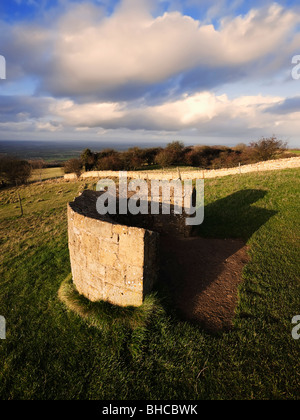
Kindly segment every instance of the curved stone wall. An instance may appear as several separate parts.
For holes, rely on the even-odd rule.
[[[68,204],[68,224],[69,248],[73,281],[79,293],[83,295],[92,301],[104,300],[120,306],[138,306],[142,304],[145,295],[151,291],[154,283],[157,279],[159,234],[148,229],[121,224],[109,217],[99,215],[96,210],[96,201],[99,193],[91,191],[85,191],[82,195],[76,198],[73,202]]]

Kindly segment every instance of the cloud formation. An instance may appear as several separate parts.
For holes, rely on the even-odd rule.
[[[183,130],[196,130],[200,133],[207,132],[225,129],[227,135],[242,125],[250,134],[253,129],[261,130],[261,135],[272,134],[277,129],[281,135],[294,136],[290,128],[295,126],[294,115],[299,107],[299,101],[279,94],[262,94],[261,88],[249,95],[242,91],[244,81],[256,81],[259,87],[268,77],[270,81],[287,76],[287,69],[293,55],[300,47],[300,35],[298,29],[300,15],[296,9],[283,7],[275,3],[269,6],[249,10],[247,14],[223,17],[217,26],[210,21],[224,9],[226,2],[221,2],[214,8],[208,6],[206,18],[201,20],[193,16],[184,15],[181,10],[165,10],[157,15],[153,15],[153,5],[160,3],[147,0],[122,0],[115,8],[111,14],[107,14],[104,8],[94,3],[82,2],[71,6],[66,1],[62,12],[55,11],[56,19],[33,20],[9,23],[0,20],[0,30],[4,35],[0,41],[0,53],[6,57],[8,64],[7,72],[11,82],[21,85],[29,75],[35,82],[35,90],[30,97],[0,95],[0,122],[6,126],[10,122],[15,124],[30,123],[30,129],[54,132],[75,129],[120,129],[179,132]],[[217,93],[227,85],[229,90]]]

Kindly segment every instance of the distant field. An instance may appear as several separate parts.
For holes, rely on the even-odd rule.
[[[0,141],[0,154],[6,154],[25,159],[43,159],[47,162],[62,162],[72,158],[78,158],[84,149],[89,148],[95,151],[99,151],[108,148],[113,148],[120,151],[126,150],[136,144],[125,143],[121,142],[121,143],[94,141],[84,142],[86,141],[32,141]],[[152,147],[153,143],[146,144],[145,142],[144,147]]]
[[[41,170],[33,170],[32,175],[30,179],[31,181],[35,181],[51,179],[61,177],[65,176],[64,175],[64,173],[63,168],[59,167],[55,168],[44,168],[40,171]]]
[[[7,319],[7,340],[0,340],[0,399],[96,399],[103,400],[124,399],[151,400],[162,399],[182,400],[201,399],[299,399],[299,342],[292,338],[292,318],[299,313],[300,282],[299,277],[299,239],[300,235],[299,216],[300,211],[299,188],[296,181],[300,174],[299,168],[278,171],[237,175],[205,180],[205,218],[197,233],[203,237],[242,238],[250,248],[250,261],[245,265],[233,330],[213,335],[198,326],[184,321],[172,306],[167,290],[159,282],[155,290],[160,309],[147,326],[133,331],[125,325],[111,325],[111,329],[101,331],[88,325],[79,317],[66,309],[57,295],[61,284],[70,272],[67,231],[66,205],[84,189],[95,185],[82,182],[46,181],[42,183],[33,183],[19,188],[25,215],[21,218],[16,187],[0,190],[0,314]]]
[[[289,150],[290,153],[300,154],[300,150]]]

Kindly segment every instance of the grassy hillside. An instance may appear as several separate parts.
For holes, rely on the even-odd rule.
[[[53,168],[44,168],[41,170],[36,169],[32,171],[31,180],[32,181],[37,181],[51,179],[62,177],[64,176],[64,171],[62,167],[55,167]]]
[[[0,314],[7,319],[7,339],[0,341],[0,399],[230,399],[299,398],[299,341],[292,340],[292,317],[300,313],[299,300],[300,289],[299,276],[299,189],[297,183],[300,171],[296,169],[235,176],[205,181],[206,214],[204,223],[199,229],[199,234],[209,237],[241,237],[249,244],[251,260],[244,269],[244,281],[239,291],[239,300],[233,331],[212,335],[198,327],[182,321],[173,310],[164,288],[158,286],[156,298],[160,309],[147,326],[134,331],[122,324],[101,331],[88,325],[80,318],[66,309],[57,296],[60,285],[70,272],[67,238],[66,203],[74,198],[86,185],[82,182],[69,183],[48,181],[20,188],[25,216],[19,217],[18,199],[15,188],[0,191],[1,250],[0,289]]]

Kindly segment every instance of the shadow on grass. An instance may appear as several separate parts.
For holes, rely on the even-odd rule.
[[[266,196],[268,191],[252,189],[246,189],[234,193],[222,199],[216,201],[205,206],[204,215],[204,221],[201,225],[194,228],[193,235],[198,236],[214,238],[239,238],[248,241],[255,232],[262,226],[273,216],[278,212],[253,206],[253,204]]]
[[[249,259],[245,242],[277,212],[257,207],[251,205],[266,196],[267,191],[247,189],[237,192],[210,204],[205,207],[204,223],[193,230],[193,237],[188,238],[165,236],[160,237],[160,282],[166,285],[172,298],[173,304],[180,317],[198,324],[212,332],[220,332],[232,328],[232,324],[238,299],[238,288],[242,280],[242,270]]]
[[[59,291],[59,296],[68,308],[82,318],[88,325],[93,326],[102,331],[113,331],[123,327],[133,330],[142,330],[147,331],[152,322],[164,314],[170,316],[173,320],[177,318],[191,321],[212,332],[221,332],[231,328],[238,296],[237,291],[242,278],[242,271],[244,264],[248,261],[245,242],[277,212],[251,206],[257,201],[265,197],[267,191],[247,189],[237,192],[206,206],[204,223],[195,229],[193,238],[173,237],[169,235],[161,235],[160,270],[160,278],[156,288],[156,293],[146,296],[143,305],[137,308],[131,307],[122,308],[103,301],[97,302],[91,302],[76,291],[70,276],[63,282]],[[225,240],[220,238],[232,238]]]

